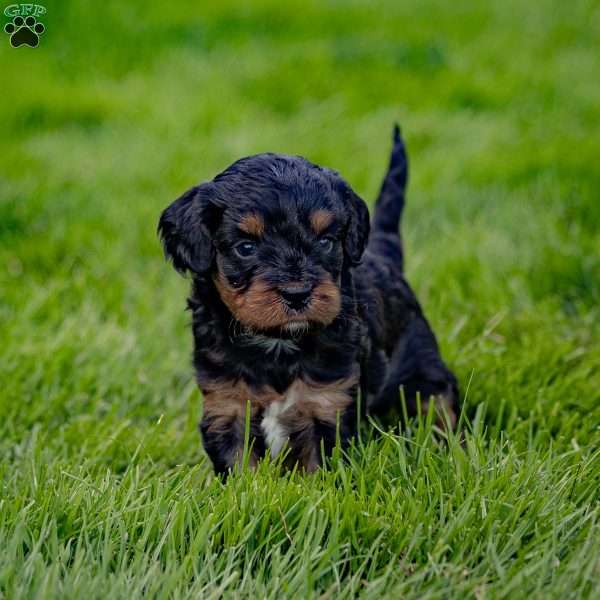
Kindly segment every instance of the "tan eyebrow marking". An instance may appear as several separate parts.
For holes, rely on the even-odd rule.
[[[247,213],[241,220],[239,224],[239,228],[243,231],[251,235],[259,237],[263,235],[264,231],[264,222],[262,218],[255,213]]]
[[[310,215],[310,222],[313,229],[316,234],[320,234],[332,223],[334,216],[332,212],[323,209],[319,209],[314,212]]]

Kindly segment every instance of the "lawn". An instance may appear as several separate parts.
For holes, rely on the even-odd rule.
[[[331,0],[275,2],[100,2],[49,1],[39,48],[12,48],[4,32],[0,46],[0,598],[368,598],[600,598],[600,51],[600,6],[594,1],[515,0],[457,3],[429,0],[381,3]],[[383,174],[395,120],[402,124],[413,166],[404,225],[409,276],[437,333],[446,359],[458,375],[464,400],[463,439],[442,440],[426,418],[373,435],[366,423],[356,446],[317,475],[281,474],[272,463],[232,476],[225,485],[213,477],[197,432],[202,400],[192,378],[190,318],[184,309],[188,283],[165,264],[155,230],[160,211],[192,184],[211,177],[238,157],[266,150],[298,154],[338,170],[367,201],[373,201]]]

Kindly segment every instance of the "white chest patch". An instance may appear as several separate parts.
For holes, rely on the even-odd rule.
[[[284,447],[288,439],[288,434],[285,427],[282,422],[281,416],[296,403],[298,392],[292,384],[280,401],[273,402],[265,409],[261,425],[265,438],[265,442],[270,449],[271,457],[276,457]]]

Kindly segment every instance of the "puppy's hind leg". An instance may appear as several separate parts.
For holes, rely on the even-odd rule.
[[[442,360],[435,336],[424,316],[419,315],[414,317],[398,340],[389,361],[387,378],[382,390],[368,409],[373,415],[383,416],[393,408],[400,406],[400,390],[403,389],[409,418],[418,414],[417,402],[420,397],[422,413],[426,413],[431,401],[435,402],[438,415],[437,421],[440,426],[445,427],[447,421],[442,413],[446,413],[450,425],[454,430],[459,413],[459,397],[457,379]]]

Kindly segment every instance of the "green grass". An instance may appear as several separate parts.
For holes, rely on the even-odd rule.
[[[38,49],[12,48],[1,39],[0,162],[0,598],[260,597],[521,598],[600,598],[600,170],[600,52],[600,9],[596,2],[515,1],[451,3],[434,0],[380,3],[300,0],[250,3],[47,2],[46,29]],[[225,486],[212,476],[195,427],[202,407],[190,364],[191,338],[184,301],[188,284],[165,263],[154,231],[160,210],[193,183],[210,177],[242,155],[268,150],[297,153],[338,170],[371,202],[384,172],[393,121],[403,125],[413,165],[405,224],[408,271],[466,396],[464,444],[435,436],[427,419],[375,438],[367,433],[345,461],[335,457],[330,468],[313,476],[280,475],[272,464],[231,477]]]

